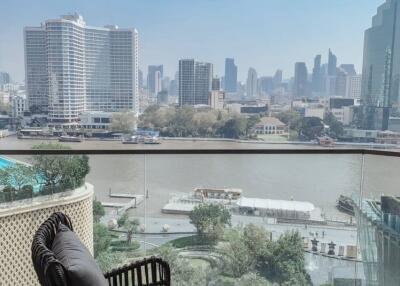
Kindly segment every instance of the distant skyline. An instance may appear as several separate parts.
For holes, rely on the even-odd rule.
[[[38,1],[34,4],[28,0],[6,0],[1,2],[0,21],[0,71],[8,71],[13,79],[22,82],[25,76],[24,69],[23,28],[27,26],[38,26],[47,19],[57,18],[61,15],[75,12],[81,14],[89,26],[103,26],[109,24],[115,24],[123,28],[134,27],[139,31],[139,67],[146,74],[148,65],[164,64],[164,75],[173,77],[178,68],[178,60],[184,58],[192,58],[212,63],[214,67],[214,75],[223,76],[225,57],[233,57],[238,68],[238,80],[245,82],[249,67],[255,67],[259,76],[272,76],[277,69],[283,69],[284,79],[293,76],[295,62],[306,62],[308,70],[312,70],[315,54],[322,54],[322,63],[326,63],[329,47],[337,57],[338,65],[351,63],[355,64],[357,72],[361,73],[362,63],[364,31],[370,27],[372,16],[376,14],[376,10],[385,0],[234,0],[198,0],[194,1],[180,0],[120,0],[116,1],[100,0],[95,2],[88,0],[57,1],[47,0]]]

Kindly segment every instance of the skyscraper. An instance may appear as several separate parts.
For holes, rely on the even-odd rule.
[[[348,76],[353,76],[357,74],[355,69],[354,64],[342,64],[341,63],[340,68],[346,72]]]
[[[230,92],[233,93],[237,92],[237,67],[234,62],[234,58],[226,58],[225,61],[225,78],[224,76],[225,82],[224,87],[226,92]]]
[[[323,82],[322,84],[323,78],[323,73],[321,67],[321,55],[317,55],[314,59],[314,65],[312,75],[312,91],[318,93],[319,93],[322,91],[323,87]]]
[[[336,79],[336,90],[335,95],[338,96],[344,97],[346,96],[347,88],[347,82],[348,74],[344,69],[340,68],[339,67],[337,72]]]
[[[212,91],[217,91],[221,90],[221,83],[220,78],[216,77],[212,79]]]
[[[273,80],[274,87],[277,87],[282,84],[283,76],[283,71],[279,69],[277,70],[276,71],[274,75]]]
[[[194,59],[184,59],[179,61],[179,106],[188,105],[208,104],[209,94],[211,90],[212,79],[213,73],[213,69],[212,64],[208,63],[195,61]]]
[[[337,61],[337,57],[333,54],[331,50],[329,48],[328,59],[328,76],[336,76]]]
[[[143,89],[143,74],[142,70],[139,69],[138,72],[138,89],[141,90]]]
[[[308,96],[308,82],[307,77],[308,79],[308,73],[306,65],[304,62],[297,62],[295,65],[295,73],[293,89],[293,95],[296,97],[303,97]]]
[[[347,77],[347,82],[346,87],[347,85],[346,96],[348,98],[355,98],[360,99],[361,95],[361,88],[362,76],[360,75],[353,75]]]
[[[362,80],[362,89],[361,93],[364,117],[363,124],[365,129],[376,129],[387,130],[391,108],[399,105],[400,71],[400,38],[398,34],[400,22],[399,8],[400,0],[386,0],[386,2],[379,7],[377,13],[372,19],[372,27],[366,30],[364,36],[364,50]]]
[[[163,76],[163,65],[149,65],[148,67],[147,84],[147,88],[152,95],[157,95],[157,93],[161,91],[161,83]]]
[[[255,69],[250,67],[248,71],[247,81],[246,88],[247,93],[247,97],[253,97],[257,95],[258,80],[258,76],[256,71]]]
[[[76,124],[82,111],[103,111],[112,112],[126,109],[137,112],[138,101],[138,32],[134,29],[120,29],[116,26],[108,26],[101,28],[87,26],[81,15],[74,14],[62,16],[60,19],[48,20],[40,27],[26,27],[24,31],[26,76],[27,92],[31,113],[47,113],[49,121],[54,125],[61,125],[65,127]]]
[[[10,83],[10,77],[8,73],[6,72],[0,72],[0,85],[6,84]]]

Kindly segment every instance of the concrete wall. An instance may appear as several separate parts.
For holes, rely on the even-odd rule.
[[[78,236],[88,249],[93,253],[93,216],[92,212],[93,186],[87,183],[86,185],[76,190],[51,196],[45,196],[36,198],[32,200],[24,200],[8,204],[0,204],[0,285],[4,286],[27,285],[39,285],[31,260],[31,245],[33,236],[39,225],[49,217],[53,212],[60,211],[70,216],[74,229]]]

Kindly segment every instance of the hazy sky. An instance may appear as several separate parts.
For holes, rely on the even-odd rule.
[[[193,58],[214,63],[214,74],[224,75],[224,57],[234,57],[238,66],[239,80],[245,80],[249,66],[255,67],[259,75],[272,75],[277,68],[283,69],[285,78],[292,76],[295,61],[305,61],[310,73],[314,56],[318,54],[323,54],[323,62],[327,61],[328,47],[338,56],[338,63],[355,63],[357,71],[361,71],[363,47],[363,33],[370,25],[377,8],[385,0],[68,0],[0,0],[0,70],[8,71],[15,80],[22,81],[24,76],[23,26],[39,26],[44,19],[56,18],[60,15],[73,12],[82,14],[87,24],[93,26],[103,26],[107,24],[115,24],[121,27],[134,27],[139,30],[140,50],[140,68],[146,73],[148,64],[164,64],[165,74],[174,75],[180,58]]]

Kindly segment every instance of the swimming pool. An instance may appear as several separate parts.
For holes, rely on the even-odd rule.
[[[11,165],[16,164],[14,162],[7,159],[3,157],[0,157],[0,169],[3,169],[9,166],[13,166]]]
[[[4,157],[0,156],[0,170],[3,169],[8,168],[6,167],[12,166],[18,163],[19,162],[14,161],[11,159]],[[40,182],[44,181],[38,177],[40,176],[37,175],[36,178],[37,176],[36,181],[39,182],[33,185],[33,189],[34,193],[37,193],[39,191],[40,191],[41,186]],[[20,164],[25,164],[21,162]]]

